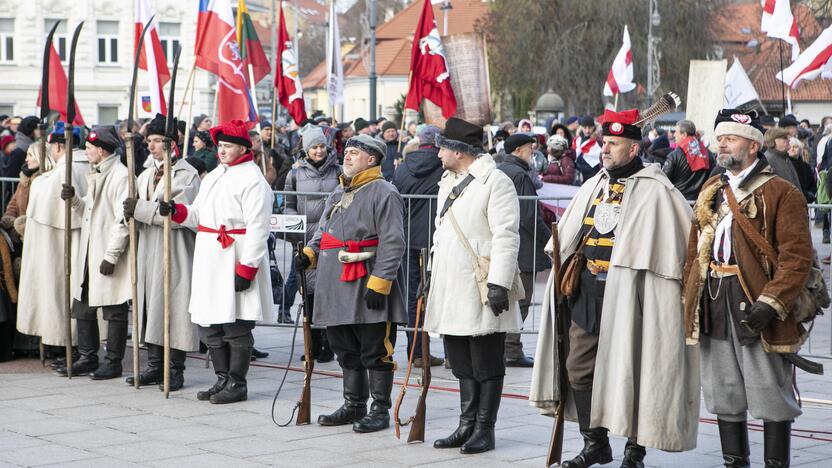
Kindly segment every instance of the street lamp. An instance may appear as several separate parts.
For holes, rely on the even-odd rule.
[[[559,113],[563,112],[565,108],[564,100],[550,88],[542,95],[538,98],[534,107],[534,120],[536,124],[545,124],[547,120],[551,117],[557,118]]]
[[[443,12],[443,36],[447,36],[448,32],[448,15],[449,11],[453,9],[452,5],[450,0],[445,0],[440,7]]]

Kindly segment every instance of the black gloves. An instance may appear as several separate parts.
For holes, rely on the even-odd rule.
[[[172,216],[176,214],[176,205],[173,201],[169,202],[159,201],[159,214],[162,216]]]
[[[114,271],[115,265],[105,260],[102,260],[101,265],[100,263],[99,271],[101,275],[106,276],[112,275]]]
[[[129,220],[134,217],[136,207],[138,200],[137,198],[128,198],[123,202],[123,206],[124,216],[125,220]]]
[[[487,283],[488,291],[487,298],[492,311],[497,318],[501,313],[509,308],[508,295],[508,289],[498,285]]]
[[[237,292],[241,292],[246,290],[251,286],[252,281],[247,279],[243,277],[238,274],[235,274],[235,278],[234,283],[236,293]]]
[[[75,189],[71,185],[63,184],[62,183],[62,188],[60,196],[62,200],[70,200],[74,198],[75,196]]]
[[[307,255],[303,251],[299,251],[296,256],[294,261],[295,269],[299,272],[303,272],[311,266],[312,262]]]
[[[364,296],[367,308],[371,310],[375,310],[384,309],[386,301],[386,296],[369,288]]]
[[[761,301],[757,301],[752,306],[749,314],[746,319],[740,322],[743,327],[751,334],[756,335],[760,333],[777,315],[776,310],[769,305]]]

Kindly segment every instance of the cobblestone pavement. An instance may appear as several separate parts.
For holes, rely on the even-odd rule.
[[[271,417],[272,402],[291,349],[292,329],[259,327],[255,330],[256,346],[271,355],[253,364],[249,377],[249,401],[221,407],[196,400],[196,392],[213,384],[214,376],[200,353],[191,353],[187,361],[186,386],[166,400],[156,386],[134,390],[121,379],[99,382],[83,377],[67,380],[45,370],[36,359],[0,364],[0,466],[163,466],[236,467],[259,466],[304,467],[477,466],[543,466],[553,420],[538,415],[526,400],[532,369],[509,368],[498,420],[496,451],[466,457],[455,450],[433,450],[432,440],[448,435],[456,426],[458,411],[457,385],[448,369],[433,367],[433,390],[429,392],[425,444],[409,444],[395,438],[392,428],[375,434],[355,434],[350,427],[321,427],[316,425],[277,427]],[[827,368],[827,376],[814,376],[798,371],[797,380],[804,402],[804,415],[797,420],[793,437],[792,466],[832,467],[832,376],[832,360],[822,359]],[[722,466],[717,426],[702,406],[697,450],[680,454],[648,450],[647,466],[681,468]],[[312,386],[312,420],[337,408],[341,402],[341,380],[336,362],[317,364]],[[303,376],[300,360],[302,333],[298,332],[295,355],[283,391],[274,406],[276,420],[286,422],[300,393]],[[830,318],[828,314],[818,321],[813,335],[812,354],[829,356]],[[566,422],[564,457],[572,457],[582,446],[576,423]],[[753,425],[750,435],[753,466],[762,466],[762,431]],[[406,364],[404,336],[400,333],[395,355],[399,365],[397,384],[403,379]],[[418,391],[410,389],[401,413],[408,416],[413,411]],[[615,437],[612,442],[616,461],[607,466],[619,465],[625,440]],[[530,333],[522,337],[528,354],[533,352],[536,336]],[[433,353],[441,356],[441,342],[432,339]],[[540,276],[535,300],[540,301],[544,277]],[[132,370],[129,348],[124,369]],[[820,256],[828,255],[826,245]],[[531,318],[526,325],[535,327]],[[400,388],[394,387],[394,399]]]

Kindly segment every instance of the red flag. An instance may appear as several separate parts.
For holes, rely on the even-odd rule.
[[[142,108],[148,112],[167,115],[166,102],[163,90],[164,85],[170,81],[170,73],[160,41],[156,24],[151,23],[143,42],[139,60],[139,68],[147,72],[149,99],[149,110],[145,105],[143,96]],[[134,27],[135,31],[134,44],[134,54],[145,25],[155,13],[153,11],[148,0],[137,0],[135,4],[136,17]],[[172,49],[171,53],[176,53]]]
[[[274,86],[277,90],[279,102],[283,106],[298,125],[307,119],[303,97],[303,93],[297,63],[297,57],[292,40],[289,36],[286,28],[282,2],[281,1],[279,18],[277,44],[278,59],[275,65],[275,82]]]
[[[62,121],[66,121],[67,94],[68,80],[61,63],[60,58],[53,44],[50,48],[49,83],[48,97],[50,110],[59,112]],[[72,125],[81,126],[85,124],[76,101],[75,108],[75,117]],[[41,91],[40,89],[38,99],[38,106],[41,105]]]
[[[443,117],[449,118],[455,114],[457,105],[443,48],[437,28],[430,0],[425,0],[422,13],[413,39],[410,84],[404,108],[418,110],[421,104],[422,99],[427,99],[441,108]]]
[[[250,94],[243,63],[237,42],[233,13],[229,0],[200,0],[195,48],[195,65],[217,75],[218,79],[217,114],[217,123],[223,123],[236,120],[248,121],[250,125],[257,121],[257,115]]]

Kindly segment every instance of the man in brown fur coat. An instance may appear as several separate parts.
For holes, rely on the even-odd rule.
[[[789,465],[791,422],[801,413],[792,388],[792,365],[777,353],[795,353],[805,338],[805,331],[793,317],[793,305],[810,272],[813,254],[808,222],[806,201],[798,188],[774,174],[760,150],[763,144],[763,133],[755,113],[746,114],[734,109],[724,109],[717,115],[715,133],[718,143],[717,164],[727,169],[724,175],[712,177],[705,183],[696,203],[686,262],[684,288],[686,337],[689,344],[701,343],[701,376],[707,410],[718,415],[718,424],[725,466],[749,467],[749,448],[746,422],[748,413],[764,421],[764,458],[766,467],[785,467]],[[766,257],[762,250],[774,251]]]

